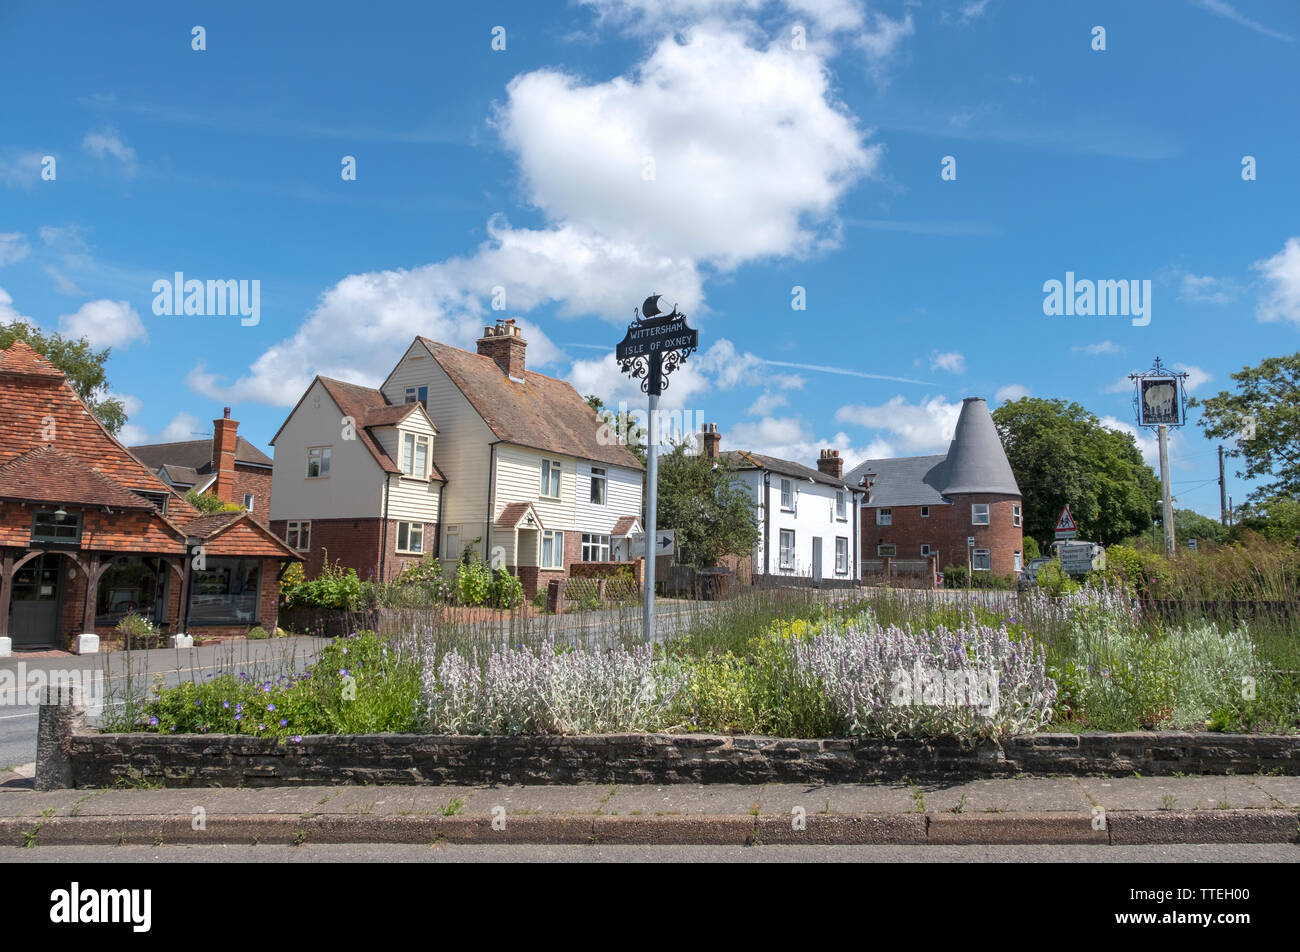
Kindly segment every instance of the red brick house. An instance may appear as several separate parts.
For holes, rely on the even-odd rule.
[[[968,565],[968,539],[975,539],[969,555],[974,571],[1006,575],[1020,571],[1023,551],[1022,497],[984,399],[972,397],[965,400],[947,454],[929,456],[868,460],[851,469],[845,481],[869,491],[861,512],[862,557],[864,561],[888,557],[915,560],[936,556],[938,567]]]
[[[270,522],[270,499],[272,476],[272,459],[236,433],[239,423],[230,418],[231,408],[225,407],[223,418],[213,421],[214,435],[211,439],[131,446],[131,452],[154,471],[162,480],[183,496],[191,489],[198,493],[211,493],[224,502],[238,503],[265,523]]]
[[[1,352],[0,358],[0,506],[0,637],[11,638],[13,649],[73,648],[80,634],[110,635],[118,621],[129,613],[141,614],[168,632],[223,636],[243,635],[256,623],[272,629],[277,619],[278,576],[285,561],[299,558],[247,511],[203,516],[108,432],[55,367],[20,340]]]

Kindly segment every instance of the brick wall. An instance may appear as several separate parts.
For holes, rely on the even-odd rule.
[[[1021,503],[1019,498],[991,496],[954,496],[952,505],[930,505],[928,517],[921,517],[921,506],[892,507],[892,525],[877,526],[877,506],[862,509],[862,559],[877,560],[877,544],[897,545],[897,559],[920,560],[920,544],[930,544],[932,552],[937,549],[939,570],[949,565],[967,565],[967,538],[974,535],[976,548],[990,549],[991,572],[1005,576],[1014,572],[1014,552],[1023,550],[1023,529],[1013,525],[1013,507]],[[990,524],[986,526],[971,525],[971,506],[975,503],[988,503],[990,507]]]
[[[253,513],[256,518],[263,523],[269,523],[269,517],[272,477],[271,470],[236,463],[234,485],[234,502],[242,504],[245,493],[253,493],[255,497]]]
[[[439,523],[424,523],[424,556],[397,552],[398,520],[389,520],[386,539],[384,533],[384,519],[352,519],[311,520],[310,551],[304,554],[303,570],[307,578],[318,577],[326,559],[331,563],[340,562],[344,568],[353,568],[363,580],[379,581],[381,551],[385,554],[382,581],[390,581],[409,565],[418,564],[425,555],[438,555]],[[282,540],[287,538],[287,520],[276,520],[270,524],[271,532]]]

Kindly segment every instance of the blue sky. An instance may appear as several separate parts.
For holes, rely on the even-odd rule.
[[[0,44],[9,90],[0,105],[0,319],[19,317],[113,346],[109,378],[130,409],[129,443],[199,437],[229,403],[246,437],[264,447],[315,372],[377,384],[417,332],[469,348],[484,324],[506,315],[524,324],[530,368],[566,378],[614,405],[644,400],[605,353],[651,290],[680,303],[701,333],[701,350],[672,381],[664,403],[719,425],[724,443],[811,463],[821,447],[837,447],[848,460],[943,451],[963,397],[1053,396],[1075,400],[1120,427],[1134,419],[1125,375],[1161,359],[1187,371],[1198,395],[1229,386],[1229,373],[1300,345],[1300,8],[1288,0],[1165,0],[1052,4],[1002,0],[881,0],[587,0],[564,4],[290,3],[0,4]],[[1151,281],[1150,323],[1137,327],[1128,316],[1046,316],[1043,283],[1077,279]],[[154,314],[154,282],[180,271],[189,279],[259,281],[259,317]],[[1191,426],[1173,439],[1176,504],[1217,515],[1214,448]],[[356,180],[342,180],[343,156],[356,158]],[[1256,180],[1242,180],[1242,157],[1255,157]],[[945,155],[956,159],[956,179],[940,178]],[[506,310],[491,309],[494,288],[505,288]],[[55,179],[42,180],[43,157],[54,156]],[[193,50],[193,27],[203,26],[206,50]],[[1095,26],[1105,27],[1105,51],[1093,50]],[[792,309],[794,287],[804,288],[806,310]]]

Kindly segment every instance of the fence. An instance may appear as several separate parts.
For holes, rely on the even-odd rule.
[[[882,584],[896,587],[933,589],[938,587],[937,557],[932,555],[922,559],[913,560],[888,557],[862,561],[863,581]]]

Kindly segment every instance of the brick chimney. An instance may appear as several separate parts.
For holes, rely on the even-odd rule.
[[[704,453],[708,458],[716,460],[719,456],[720,436],[717,431],[715,423],[706,423],[701,435],[703,445]]]
[[[218,499],[224,502],[235,502],[235,459],[238,422],[230,419],[231,407],[225,407],[223,418],[213,421],[214,433],[212,446],[213,464],[217,470],[217,479],[213,490]]]
[[[512,319],[501,319],[493,326],[485,326],[483,335],[477,342],[477,354],[493,359],[506,375],[520,381],[524,380],[526,341],[521,335],[521,330]]]
[[[819,471],[836,479],[843,479],[843,462],[837,449],[822,449],[817,463]]]

